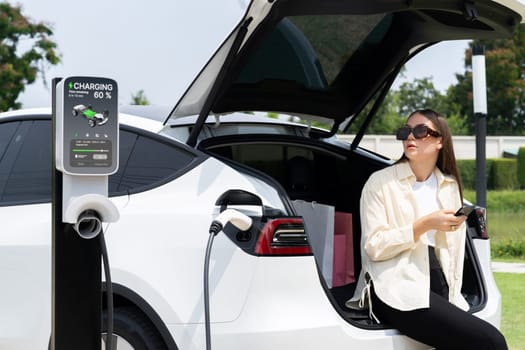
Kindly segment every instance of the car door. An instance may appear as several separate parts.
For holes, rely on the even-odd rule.
[[[34,115],[16,119],[12,118],[0,123],[0,276],[2,285],[0,295],[0,349],[34,349],[43,348],[48,344],[51,318],[51,245],[52,233],[51,216],[52,178],[52,122],[48,115]],[[113,197],[112,200],[120,210],[128,203],[128,194],[122,190],[119,196]],[[125,156],[131,146],[127,145],[125,136],[122,142]],[[116,187],[110,185],[111,190]]]
[[[2,282],[0,296],[0,348],[18,349],[23,348],[40,348],[47,343],[49,335],[47,325],[50,321],[51,250],[51,213],[50,209],[51,185],[51,124],[50,120],[40,120],[15,120],[0,124],[0,275]]]

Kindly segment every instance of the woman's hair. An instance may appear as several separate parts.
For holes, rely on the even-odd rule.
[[[433,123],[437,130],[441,134],[442,142],[442,147],[439,152],[436,166],[445,174],[453,176],[457,181],[461,198],[463,200],[462,184],[457,166],[453,145],[451,132],[445,117],[438,113],[430,109],[423,109],[421,110],[417,110],[411,113],[407,119],[408,120],[415,114],[420,114],[424,116]],[[399,161],[406,160],[407,158],[404,152]]]

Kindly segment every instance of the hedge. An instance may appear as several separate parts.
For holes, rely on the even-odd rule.
[[[464,189],[475,189],[476,173],[475,169],[476,165],[476,161],[468,159],[469,160],[457,160],[457,164],[462,183]]]
[[[525,147],[520,147],[518,151],[517,160],[517,177],[519,185],[521,189],[525,189]]]
[[[491,170],[490,174],[488,178],[487,189],[505,190],[510,190],[519,189],[517,178],[517,161],[514,159],[510,159],[505,158],[501,159],[493,160],[490,170]]]
[[[496,159],[487,159],[486,162],[487,189],[494,190],[514,190],[519,189],[517,159],[498,158]],[[476,160],[458,160],[457,163],[463,186],[466,189],[475,189],[476,185]]]

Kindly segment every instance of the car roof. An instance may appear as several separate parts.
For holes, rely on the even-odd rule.
[[[159,133],[163,128],[163,124],[161,120],[149,117],[146,115],[131,115],[133,114],[119,112],[119,123],[155,133]],[[41,108],[31,108],[9,111],[0,113],[0,121],[6,120],[15,117],[47,116],[51,117],[52,109],[47,107],[43,107]]]
[[[322,133],[323,129],[294,121],[295,116],[287,115],[276,115],[273,117],[266,112],[233,112],[231,113],[212,115],[208,116],[205,122],[207,124],[238,124],[242,123],[247,124],[275,124],[307,129],[314,128]],[[160,122],[165,120],[171,110],[171,106],[157,105],[124,105],[119,108],[120,112],[155,120]],[[198,119],[198,115],[193,115],[169,120],[168,127],[185,127],[194,125]]]
[[[252,0],[244,17],[208,62],[170,113],[170,119],[199,114],[195,134],[209,114],[219,114],[237,111],[271,111],[330,121],[336,127],[356,115],[382,87],[388,88],[405,62],[424,48],[444,40],[475,39],[489,39],[511,36],[522,19],[525,9],[518,1],[509,0],[472,2],[433,0],[418,1],[330,0],[282,0],[278,1]]]

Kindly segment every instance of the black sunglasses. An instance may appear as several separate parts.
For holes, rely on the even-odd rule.
[[[411,133],[413,134],[415,139],[421,139],[425,138],[429,136],[438,137],[442,135],[438,132],[433,130],[424,124],[419,124],[414,127],[405,126],[398,129],[396,133],[396,140],[406,140]]]

